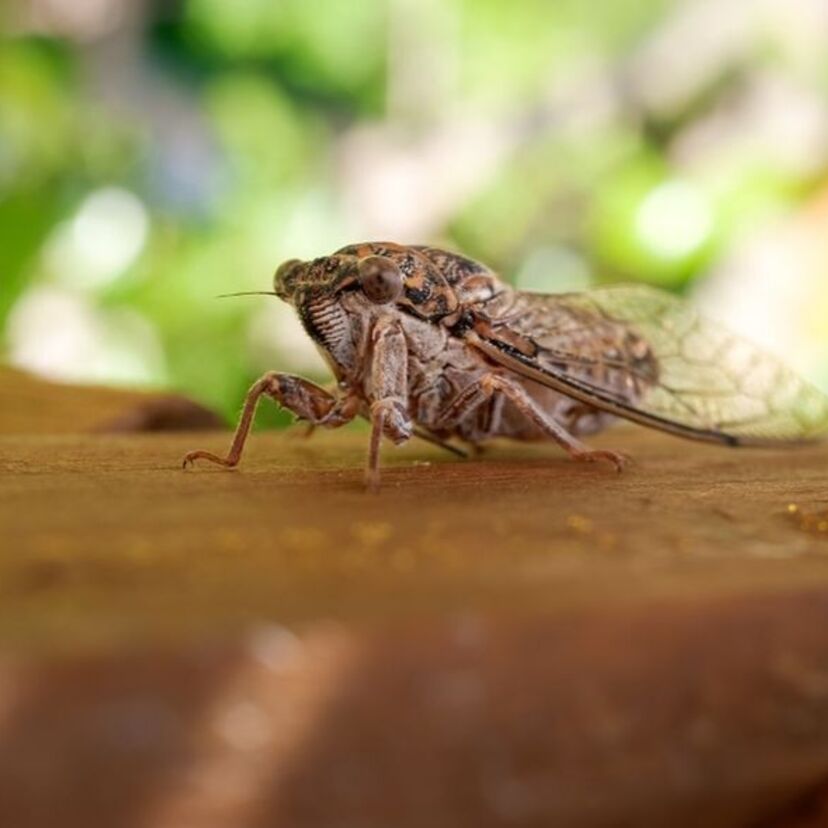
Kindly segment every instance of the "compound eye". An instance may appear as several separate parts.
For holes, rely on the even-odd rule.
[[[293,270],[298,266],[302,264],[300,260],[296,259],[292,259],[282,263],[277,269],[274,275],[273,284],[275,292],[279,293],[283,292],[286,279]]]
[[[392,260],[381,256],[370,256],[360,260],[358,266],[360,283],[363,290],[368,299],[377,304],[382,304],[393,302],[401,295],[403,288],[403,279],[400,270]]]

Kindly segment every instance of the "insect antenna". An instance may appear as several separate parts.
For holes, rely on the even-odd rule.
[[[242,292],[237,292],[218,295],[214,298],[227,298],[241,296],[263,295],[272,296],[279,296],[275,291],[244,291]]]

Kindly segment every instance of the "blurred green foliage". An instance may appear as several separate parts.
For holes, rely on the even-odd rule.
[[[268,328],[288,325],[263,299],[216,301],[221,292],[269,288],[271,272],[284,257],[319,255],[373,233],[374,225],[352,208],[363,194],[358,185],[402,151],[420,164],[430,136],[464,134],[445,125],[488,124],[498,150],[443,202],[408,204],[408,228],[426,228],[428,237],[398,239],[452,244],[533,288],[556,289],[604,281],[642,279],[680,290],[712,266],[751,222],[801,203],[823,180],[824,166],[785,166],[763,152],[723,151],[697,165],[686,161],[693,123],[708,121],[757,76],[780,71],[820,96],[828,90],[828,59],[797,64],[761,33],[687,93],[654,105],[636,74],[637,54],[669,24],[677,4],[662,0],[627,0],[617,3],[475,0],[263,0],[103,3],[121,13],[110,25],[83,18],[70,0],[39,16],[22,4],[11,13],[0,51],[0,327],[5,326],[8,357],[65,377],[177,387],[232,415],[250,381],[266,367],[292,366],[303,344]],[[43,329],[51,336],[65,323],[68,333],[38,358],[38,308],[57,293],[63,297]]]

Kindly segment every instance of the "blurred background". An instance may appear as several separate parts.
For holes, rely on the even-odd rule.
[[[266,297],[214,298],[222,292],[270,288],[272,271],[284,258],[314,258],[349,242],[372,239],[443,244],[482,260],[523,288],[557,292],[617,281],[642,281],[689,294],[723,320],[783,356],[828,390],[828,4],[823,0],[554,0],[5,0],[0,12],[0,359],[34,373],[59,380],[181,390],[232,418],[251,379],[273,368],[325,377],[324,367],[287,306]]]

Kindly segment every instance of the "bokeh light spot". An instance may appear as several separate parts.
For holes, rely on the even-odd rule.
[[[7,328],[10,363],[47,378],[64,381],[108,383],[116,385],[159,385],[167,381],[164,353],[154,326],[138,312],[131,309],[106,310],[95,307],[85,295],[52,286],[44,286],[30,289],[12,309]]]
[[[149,225],[147,210],[137,197],[123,188],[108,187],[92,192],[82,203],[76,215],[69,224],[59,228],[46,254],[48,267],[60,282],[77,287],[91,289],[103,287],[117,279],[134,263],[143,250],[147,240]]]
[[[635,219],[635,230],[640,241],[650,253],[662,259],[673,261],[683,259],[698,250],[708,238],[713,228],[713,218],[710,203],[700,189],[688,182],[676,179],[661,183],[645,197],[638,210]]]

